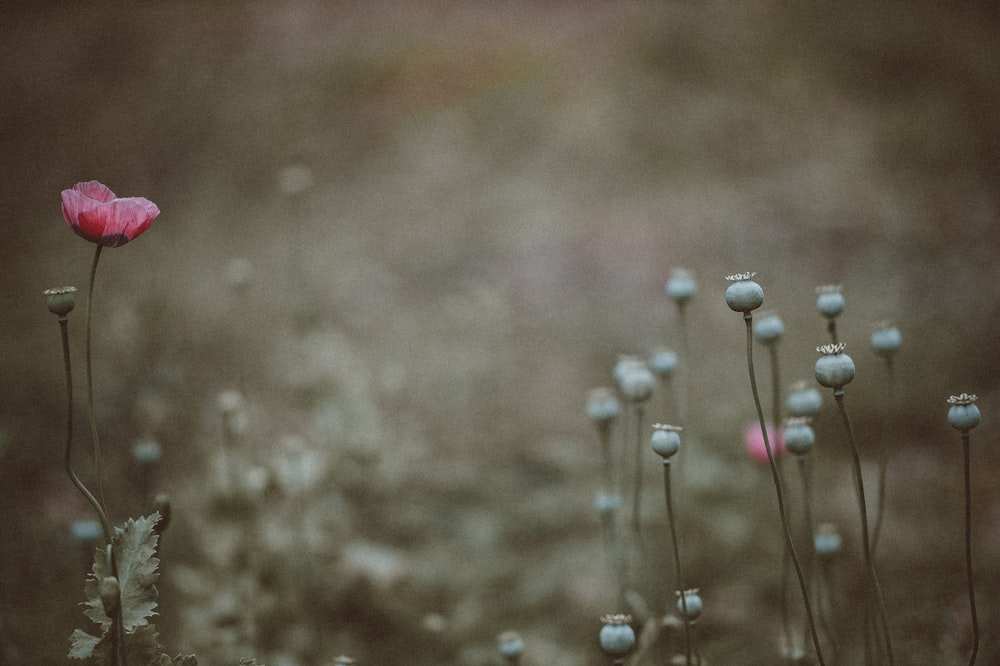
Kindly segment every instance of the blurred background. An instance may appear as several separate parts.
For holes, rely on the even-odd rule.
[[[102,255],[94,307],[95,401],[106,454],[108,502],[114,520],[151,512],[154,492],[169,492],[175,520],[164,536],[159,627],[170,654],[196,652],[206,664],[237,663],[242,655],[276,665],[327,665],[344,652],[362,663],[493,664],[496,634],[514,628],[526,638],[524,664],[606,664],[596,645],[600,615],[618,610],[593,500],[602,479],[597,434],[584,413],[589,389],[609,384],[617,355],[680,346],[681,322],[663,287],[673,269],[690,269],[700,287],[687,312],[685,447],[676,466],[682,557],[706,604],[699,635],[709,664],[774,664],[780,638],[778,573],[782,546],[769,474],[746,455],[741,432],[755,416],[746,373],[744,323],[724,305],[725,275],[752,269],[787,330],[781,345],[782,380],[808,379],[827,330],[815,307],[817,285],[842,284],[847,306],[838,326],[859,371],[846,396],[869,474],[882,432],[891,446],[887,524],[878,562],[901,663],[964,664],[970,642],[964,571],[961,443],[946,421],[948,395],[977,392],[984,423],[972,433],[975,552],[983,633],[980,663],[999,661],[1000,521],[996,441],[1000,232],[1000,14],[994,2],[690,3],[366,2],[168,2],[97,6],[52,2],[8,9],[0,33],[6,281],[0,311],[0,662],[63,664],[72,628],[88,628],[80,606],[90,546],[74,540],[70,525],[91,515],[62,472],[64,390],[58,328],[40,292],[67,283],[85,290],[93,247],[72,234],[61,218],[59,192],[81,180],[99,179],[121,196],[146,196],[164,211],[144,237]],[[835,606],[844,663],[857,663],[857,609],[863,584],[849,455],[831,396],[817,420],[816,517],[840,524],[846,541]],[[651,451],[644,508],[655,563],[642,591],[654,608],[672,604],[658,459]],[[872,323],[887,318],[903,332],[891,403],[882,362],[867,347]],[[70,316],[78,395],[77,466],[89,475],[82,377],[84,308]],[[680,418],[669,390],[650,403],[652,421]],[[238,391],[240,428],[227,439],[222,414]],[[132,447],[153,440],[163,455],[156,464],[137,462]]]

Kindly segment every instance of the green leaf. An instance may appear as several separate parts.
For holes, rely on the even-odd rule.
[[[70,638],[71,642],[71,648],[68,656],[71,659],[89,659],[93,657],[95,649],[102,639],[91,635],[79,629],[75,629]]]
[[[155,585],[159,560],[155,555],[158,536],[153,529],[159,519],[159,513],[155,512],[150,516],[127,520],[123,528],[116,528],[114,550],[121,600],[120,606],[124,628],[127,632],[148,624],[148,618],[155,615],[157,592]],[[106,574],[106,552],[99,549],[96,554],[92,572],[87,578],[85,593],[87,597],[85,615],[106,631],[110,628],[112,621],[105,613],[98,591],[99,582]]]

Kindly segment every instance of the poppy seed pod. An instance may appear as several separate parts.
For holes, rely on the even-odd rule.
[[[899,349],[901,345],[901,335],[899,330],[894,326],[884,323],[878,325],[871,335],[870,340],[871,346],[874,352],[879,355],[890,359]]]
[[[653,450],[664,459],[664,463],[669,463],[669,459],[679,451],[681,441],[680,436],[682,427],[662,424],[655,424],[653,433],[651,437],[651,445]]]
[[[656,378],[643,362],[633,362],[623,369],[619,377],[619,386],[623,396],[630,402],[635,403],[644,402],[650,398],[656,386]]]
[[[825,523],[819,526],[814,538],[814,547],[817,556],[826,558],[831,557],[840,552],[842,545],[842,539],[840,533],[833,524]]]
[[[588,418],[596,425],[601,426],[605,426],[609,424],[617,418],[620,412],[620,406],[619,402],[610,389],[603,387],[592,390],[588,398],[586,409]]]
[[[678,306],[682,306],[690,301],[697,290],[697,284],[693,276],[687,271],[683,269],[676,269],[672,273],[666,284],[665,289],[668,295]]]
[[[815,443],[815,434],[811,426],[807,417],[791,418],[786,420],[783,433],[785,446],[787,450],[798,455],[803,455],[809,452]]]
[[[60,317],[64,317],[70,313],[75,307],[75,293],[78,288],[71,286],[46,289],[44,293],[48,310],[52,313]]]
[[[981,416],[979,408],[974,404],[977,399],[977,395],[963,393],[957,396],[952,396],[947,400],[952,406],[949,408],[948,417],[949,424],[953,427],[964,432],[970,430],[976,426],[980,421]]]
[[[768,345],[777,343],[781,338],[784,332],[784,326],[780,317],[775,314],[766,314],[760,316],[754,321],[753,328],[753,332],[755,336],[760,342]]]
[[[751,279],[757,274],[751,271],[746,273],[730,275],[725,278],[732,283],[727,289],[725,295],[727,304],[733,311],[748,313],[762,305],[764,298],[763,290],[759,284]]]
[[[512,631],[505,631],[499,635],[497,640],[498,644],[498,649],[502,657],[509,661],[515,661],[522,654],[524,647],[524,642],[519,633]]]
[[[816,350],[823,355],[816,362],[814,370],[816,379],[819,384],[828,388],[839,389],[854,379],[856,370],[854,363],[850,356],[843,353],[845,347],[843,343],[819,346]]]
[[[818,413],[822,405],[822,394],[814,387],[808,385],[804,380],[794,383],[786,400],[786,405],[789,415],[793,417],[800,417],[813,416]]]
[[[612,656],[622,656],[626,654],[634,647],[636,640],[635,632],[630,625],[631,616],[622,614],[604,615],[600,620],[604,623],[599,634],[600,646],[605,653]]]
[[[817,301],[816,306],[820,314],[829,319],[837,317],[845,308],[845,302],[840,285],[826,285],[817,288]]]
[[[685,614],[685,604],[686,606],[686,616],[689,621],[694,621],[700,616],[703,610],[703,603],[697,589],[692,589],[683,591],[683,600],[680,593],[677,593],[678,598],[676,606],[679,612],[683,615]]]
[[[659,378],[664,379],[672,375],[675,371],[678,365],[679,361],[678,355],[673,351],[668,349],[657,349],[650,355],[648,363],[651,371]]]

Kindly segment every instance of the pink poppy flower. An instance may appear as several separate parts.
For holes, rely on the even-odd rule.
[[[62,208],[65,220],[77,235],[91,242],[108,247],[118,247],[132,240],[148,229],[160,212],[157,206],[147,199],[140,197],[119,198],[107,187],[97,181],[76,183],[73,188],[62,191]]]
[[[757,461],[763,463],[768,463],[768,458],[764,440],[759,423],[755,422],[747,426],[744,432],[744,440],[748,451],[752,458]],[[775,428],[770,424],[766,425],[768,440],[771,445],[773,455],[777,458],[784,453],[785,449],[782,430],[775,431]]]

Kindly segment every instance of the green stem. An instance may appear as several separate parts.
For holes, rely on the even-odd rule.
[[[877,551],[879,539],[884,519],[888,458],[887,435],[890,425],[889,413],[891,408],[895,403],[895,383],[892,359],[888,357],[885,359],[887,376],[887,392],[886,403],[883,407],[883,414],[878,457],[878,488],[876,518],[872,538],[872,552],[874,556]]]
[[[808,565],[807,578],[815,583],[816,577],[816,559],[813,524],[811,507],[812,489],[807,456],[799,456],[798,460],[803,491],[803,513],[806,533],[809,537],[807,545],[808,553],[807,561]],[[818,614],[822,614],[822,606],[818,602]]]
[[[101,524],[106,543],[110,544],[112,540],[112,530],[107,517],[101,505],[72,469],[73,417],[73,394],[72,371],[68,331],[68,319],[63,315],[59,320],[61,332],[67,395],[67,436],[65,450],[65,469],[71,481],[74,485],[88,501],[97,514]]]
[[[683,583],[681,563],[675,522],[673,512],[671,487],[670,482],[670,461],[666,458],[663,463],[664,476],[665,499],[669,528],[672,542],[676,574],[676,582],[680,595],[685,632],[686,646],[686,666],[691,666],[691,655],[692,637],[686,601],[685,588]]]
[[[103,485],[101,462],[101,448],[96,423],[96,418],[94,408],[91,340],[92,324],[92,309],[95,278],[101,252],[103,246],[98,242],[91,267],[87,302],[85,347],[86,353],[86,374],[88,398],[88,415],[95,460],[95,468],[98,497],[102,506],[106,506]]]
[[[784,496],[780,476],[769,440],[756,382],[752,356],[753,339],[752,330],[752,315],[749,311],[744,316],[746,327],[746,343],[749,377],[756,410],[772,474],[786,547],[791,557],[798,580],[817,658],[820,666],[825,666],[818,634],[815,624],[807,587],[800,563],[795,551],[784,503]]]
[[[890,666],[895,665],[885,606],[881,589],[872,559],[864,487],[860,459],[853,430],[844,403],[844,392],[842,388],[834,389],[834,394],[849,440],[853,461],[859,504],[865,564],[868,573],[869,583],[874,592],[881,621],[884,642],[888,660]]]
[[[781,575],[781,610],[783,638],[788,655],[794,654],[793,638],[790,626],[791,622],[788,595],[790,568],[789,552],[786,548],[783,552]],[[772,425],[777,436],[779,431],[780,417],[780,378],[778,354],[776,340],[768,344],[771,370],[772,388]],[[783,479],[780,462],[778,462],[778,473]]]
[[[685,304],[678,304],[678,316],[681,342],[680,369],[681,385],[677,397],[679,420],[678,425],[687,425],[688,395],[690,391],[690,376],[688,366],[690,362],[690,355],[688,329],[686,317]]]
[[[979,628],[975,597],[971,547],[971,498],[970,475],[970,441],[969,430],[962,431],[964,470],[965,500],[965,547],[967,578],[968,589],[973,636],[973,645],[970,657],[969,664],[971,666],[975,663],[979,646]]]
[[[643,481],[642,457],[643,449],[643,428],[644,405],[637,402],[634,407],[636,418],[636,438],[634,454],[634,489],[632,513],[632,526],[640,551],[644,550],[641,535],[641,504]]]

